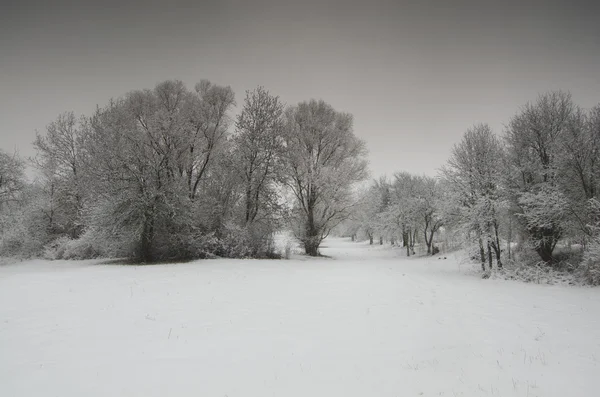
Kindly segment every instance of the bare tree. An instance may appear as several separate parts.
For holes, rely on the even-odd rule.
[[[336,112],[332,107],[323,101],[311,100],[290,108],[285,113],[286,128],[284,134],[285,183],[291,189],[297,200],[296,210],[298,226],[296,234],[302,243],[308,255],[315,256],[319,254],[318,248],[322,241],[328,234],[332,228],[347,217],[353,204],[350,189],[353,183],[364,180],[367,175],[365,155],[366,151],[364,142],[357,138],[352,131],[352,118],[350,114]]]

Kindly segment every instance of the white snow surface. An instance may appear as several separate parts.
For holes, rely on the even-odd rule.
[[[181,264],[128,266],[89,261],[30,261],[0,267],[0,396],[215,396],[219,397],[258,396],[597,396],[600,379],[600,289],[528,284],[515,281],[483,280],[464,268],[451,253],[446,260],[428,257],[406,258],[403,251],[329,238],[321,251],[332,258],[280,260],[207,260]]]

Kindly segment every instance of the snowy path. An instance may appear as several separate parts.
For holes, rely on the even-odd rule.
[[[600,385],[600,289],[545,286],[482,279],[460,272],[454,259],[427,258],[407,259],[398,251],[331,239],[322,251],[334,259],[275,261],[212,260],[184,264],[131,267],[83,262],[40,261],[0,267],[0,396],[355,396],[595,396]]]

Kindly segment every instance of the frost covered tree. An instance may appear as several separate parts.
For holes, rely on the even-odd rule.
[[[184,123],[181,130],[182,134],[183,151],[180,166],[183,173],[186,177],[189,194],[192,200],[196,198],[199,186],[209,168],[214,157],[218,155],[227,137],[228,128],[231,123],[229,113],[235,104],[235,97],[232,89],[228,86],[221,86],[213,84],[207,80],[203,80],[195,85],[195,93],[187,93],[182,113],[187,116],[187,123]],[[181,85],[180,81],[171,84]]]
[[[16,154],[10,155],[0,149],[0,212],[8,205],[17,201],[19,197],[19,193],[23,190],[25,180],[24,175],[24,171],[25,167],[23,162]]]
[[[433,178],[424,176],[417,179],[417,194],[414,198],[413,210],[415,218],[419,220],[421,225],[424,239],[427,249],[427,254],[435,254],[433,243],[433,239],[436,232],[442,227],[443,223],[440,208],[440,203],[442,196],[439,183]]]
[[[509,162],[512,166],[512,174],[509,181],[514,200],[519,209],[519,215],[523,222],[534,248],[544,262],[551,263],[555,246],[564,233],[568,201],[560,184],[561,156],[566,135],[576,110],[569,93],[560,91],[555,91],[540,96],[535,103],[530,103],[524,106],[519,113],[510,120],[505,136],[508,150]]]
[[[189,251],[194,244],[192,239],[211,226],[194,224],[195,203],[202,194],[201,188],[211,165],[226,141],[227,112],[234,101],[231,89],[212,85],[205,81],[197,85],[195,92],[189,92],[180,81],[167,81],[157,85],[154,90],[133,91],[98,112],[92,122],[92,132],[88,141],[88,149],[96,197],[92,226],[106,237],[125,245],[129,245],[139,260],[148,261],[164,258],[193,255]]]
[[[492,249],[495,255],[498,267],[502,267],[500,241],[499,234],[500,221],[499,217],[504,204],[502,195],[504,163],[504,152],[502,144],[487,124],[477,124],[465,132],[460,142],[454,146],[447,164],[442,170],[442,175],[446,182],[448,204],[446,208],[451,208],[448,218],[466,235],[474,237],[478,243],[482,267],[485,271],[486,251],[489,267],[492,268]]]
[[[76,239],[81,233],[84,227],[82,215],[86,193],[86,189],[84,181],[85,176],[83,166],[85,159],[85,152],[84,141],[88,124],[84,118],[78,119],[73,112],[66,112],[61,114],[47,126],[45,134],[37,133],[34,145],[37,154],[33,161],[39,172],[43,190],[47,196],[47,211],[49,215],[49,226],[53,233],[58,235],[65,234]]]
[[[590,238],[586,248],[583,259],[583,263],[586,270],[586,274],[590,283],[594,285],[600,285],[600,200],[593,198],[588,201],[588,212],[590,221],[587,226]]]
[[[416,176],[406,172],[398,172],[394,174],[393,193],[390,204],[382,216],[389,228],[395,227],[402,236],[403,244],[407,251],[407,255],[414,254],[414,247],[421,235],[426,246],[428,255],[434,253],[433,237],[443,224],[441,214],[439,209],[441,192],[437,182],[434,178],[423,176]]]
[[[278,177],[277,173],[281,160],[283,116],[284,108],[278,97],[272,95],[261,86],[246,93],[244,106],[236,121],[236,131],[233,139],[234,149],[235,167],[240,173],[244,191],[244,224],[247,226],[253,223],[259,215],[263,217],[268,214],[274,213],[278,202],[275,186]]]
[[[25,188],[24,165],[23,161],[18,158],[16,154],[10,155],[0,149],[0,255],[7,254],[12,254],[14,243],[19,243],[9,233],[15,230],[19,221],[17,214],[19,210],[23,189]]]
[[[348,217],[353,204],[351,188],[354,183],[364,180],[367,176],[366,148],[364,142],[355,136],[352,128],[353,120],[350,114],[337,112],[328,104],[323,101],[311,100],[290,108],[285,111],[284,146],[283,154],[285,171],[284,181],[296,198],[294,211],[295,215],[296,236],[302,243],[308,255],[315,256],[319,253],[318,248],[322,241],[337,224]]]
[[[580,108],[576,108],[565,130],[564,138],[561,142],[561,148],[559,155],[560,172],[559,176],[561,186],[568,202],[567,213],[572,225],[571,233],[575,235],[590,236],[589,222],[593,216],[590,212],[589,200],[596,198],[600,195],[600,104],[587,112]]]
[[[363,191],[359,193],[357,203],[352,214],[352,218],[356,224],[356,231],[361,231],[369,240],[371,246],[374,242],[375,233],[385,234],[388,229],[388,226],[382,216],[390,200],[389,184],[385,178],[380,178],[380,180],[373,181],[371,185]]]
[[[390,202],[378,216],[379,222],[384,225],[391,232],[402,237],[404,247],[406,248],[407,256],[414,254],[414,248],[418,235],[418,222],[413,206],[414,202],[413,198],[416,197],[416,186],[415,177],[407,172],[398,172],[394,174],[394,179],[390,187]]]
[[[25,176],[25,163],[16,154],[10,155],[0,150],[0,255],[36,256],[42,252],[43,246],[51,240],[54,236],[49,228],[47,196],[42,191],[42,184],[27,182]]]

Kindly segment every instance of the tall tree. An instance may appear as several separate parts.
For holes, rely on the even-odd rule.
[[[213,84],[207,80],[203,80],[195,86],[195,92],[189,98],[186,104],[186,114],[189,118],[189,122],[186,126],[185,136],[186,142],[184,155],[182,157],[182,169],[187,178],[188,191],[191,199],[195,199],[198,193],[199,186],[213,159],[218,153],[227,137],[228,128],[231,122],[229,113],[235,102],[235,97],[233,91],[229,86],[225,87]]]
[[[86,190],[83,183],[83,166],[85,154],[84,145],[84,140],[87,123],[83,118],[78,120],[73,112],[67,112],[61,114],[47,126],[45,134],[37,133],[34,145],[37,154],[34,161],[39,171],[44,185],[43,189],[47,192],[50,209],[49,227],[54,233],[67,234],[74,238],[80,235],[84,227],[82,219],[82,214]]]
[[[444,184],[449,193],[447,199],[453,202],[445,208],[452,208],[449,218],[453,218],[453,223],[461,228],[468,236],[474,234],[479,246],[481,261],[484,271],[486,259],[485,251],[487,247],[489,267],[492,266],[490,250],[494,250],[498,267],[502,267],[499,231],[499,216],[503,201],[501,192],[503,181],[504,151],[501,143],[487,124],[477,124],[465,132],[460,142],[453,147],[451,155],[446,165],[442,170],[442,175],[447,183]]]
[[[557,243],[564,233],[567,202],[560,185],[560,155],[566,134],[576,109],[568,92],[555,91],[540,96],[536,102],[525,105],[519,113],[510,120],[506,133],[506,141],[513,170],[511,181],[511,187],[516,203],[520,209],[520,217],[523,221],[536,251],[542,260],[548,263],[553,261],[553,252]]]
[[[427,247],[427,254],[433,255],[435,252],[433,245],[433,239],[436,232],[442,227],[443,223],[439,207],[441,199],[441,195],[440,186],[434,178],[424,176],[417,179],[417,194],[414,198],[415,202],[414,205],[415,217],[420,220],[421,224],[425,243]]]
[[[244,223],[248,225],[255,221],[259,213],[268,213],[276,204],[276,198],[274,192],[274,185],[277,175],[276,165],[279,161],[282,145],[282,118],[284,107],[277,96],[273,96],[261,86],[252,91],[247,91],[244,106],[236,121],[236,133],[233,139],[234,145],[234,156],[243,181],[244,191]]]
[[[198,225],[194,225],[194,201],[198,198],[200,187],[208,174],[211,163],[226,141],[227,111],[233,102],[233,97],[230,89],[216,86],[204,81],[197,86],[195,93],[188,91],[180,81],[167,81],[157,85],[154,90],[134,91],[100,111],[94,118],[88,149],[93,166],[89,167],[94,178],[98,202],[95,220],[98,230],[113,231],[109,234],[131,244],[138,259],[145,261],[186,254],[186,246]]]
[[[572,117],[565,130],[565,135],[561,142],[559,157],[560,183],[568,201],[568,217],[572,222],[573,227],[571,231],[576,235],[591,236],[591,231],[589,224],[591,220],[593,224],[593,215],[590,211],[589,200],[596,198],[600,195],[600,104],[586,112],[580,108],[575,108]]]
[[[347,217],[353,204],[350,187],[356,182],[364,180],[367,176],[366,148],[364,142],[355,136],[352,128],[353,120],[350,114],[337,112],[328,104],[323,101],[310,100],[289,108],[285,113],[284,152],[286,185],[291,189],[297,200],[296,210],[298,227],[296,233],[308,255],[315,256],[319,253],[318,248],[324,238],[328,235],[332,228]]]

